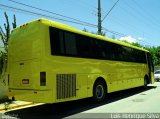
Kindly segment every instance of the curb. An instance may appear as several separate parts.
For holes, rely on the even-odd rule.
[[[21,102],[21,104],[17,104],[19,103],[15,101],[14,103],[8,104],[5,106],[5,104],[0,104],[0,111],[4,111],[17,108],[27,106],[34,104],[33,102]]]

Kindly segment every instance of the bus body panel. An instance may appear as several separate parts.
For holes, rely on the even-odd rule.
[[[117,61],[97,59],[85,58],[66,56],[60,56],[52,55],[51,52],[50,36],[49,31],[49,26],[55,27],[61,29],[73,31],[79,33],[79,31],[64,25],[60,25],[56,23],[52,23],[49,21],[41,19],[27,24],[15,30],[12,34],[9,43],[9,57],[8,64],[9,86],[9,95],[14,97],[19,100],[38,102],[51,103],[61,102],[75,100],[89,97],[93,96],[93,89],[94,83],[97,78],[102,78],[106,81],[108,93],[131,88],[141,86],[144,84],[144,76],[148,74],[149,70],[147,64],[143,63],[126,62],[122,61]],[[40,84],[41,77],[40,72],[45,73],[45,85]],[[90,34],[87,36],[103,39],[99,36],[91,35]],[[25,83],[29,80],[28,84]],[[87,35],[85,32],[83,35]],[[139,48],[136,49],[140,50]],[[153,78],[152,81],[153,84]]]
[[[42,102],[47,103],[52,103],[56,102],[54,100],[53,91],[51,90],[28,90],[24,89],[26,90],[12,89],[8,89],[10,90],[9,94],[9,98],[12,98],[13,97],[17,100],[27,101],[31,102],[42,103]]]
[[[15,30],[12,34],[9,44],[9,56],[8,70],[10,79],[10,83],[9,84],[10,88],[27,89],[36,89],[36,79],[39,78],[40,67],[41,59],[41,44],[42,46],[41,39],[41,31],[39,25],[33,24],[29,24],[31,25],[26,25],[22,27],[18,30]]]

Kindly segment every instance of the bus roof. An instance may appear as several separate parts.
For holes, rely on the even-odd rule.
[[[82,31],[67,25],[57,22],[42,18],[35,20],[22,25],[14,29],[15,30],[17,30],[22,27],[30,24],[34,24],[36,22],[42,22],[40,23],[44,24],[48,26],[51,26],[56,28],[68,31],[79,34],[90,37],[106,41],[121,45],[129,47],[140,50],[147,52],[149,52],[149,51],[139,47],[134,46],[128,43],[126,43],[122,41],[116,40],[106,37],[99,35],[93,34],[88,32]]]

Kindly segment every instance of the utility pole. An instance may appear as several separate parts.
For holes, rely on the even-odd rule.
[[[101,2],[102,1],[98,0],[98,34],[101,35],[102,34],[101,29],[102,29],[101,22]]]

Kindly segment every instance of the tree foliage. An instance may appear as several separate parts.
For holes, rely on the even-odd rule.
[[[106,34],[106,33],[102,31],[100,35],[103,36],[107,35]],[[83,31],[85,32],[89,32],[86,28],[84,28]],[[96,32],[91,32],[90,33],[99,35],[98,34],[98,32],[94,33]]]
[[[156,47],[144,47],[148,50],[149,50],[152,56],[154,66],[160,66],[160,46]]]
[[[3,46],[3,50],[0,51],[0,74],[4,71],[6,70],[7,62],[8,48],[8,43],[10,36],[11,32],[11,28],[12,29],[16,28],[16,19],[15,15],[13,15],[13,19],[12,28],[10,26],[9,20],[8,16],[6,12],[4,12],[5,20],[6,18],[6,23],[4,23],[4,30],[2,26],[0,26],[0,40],[1,40],[3,44],[2,48]]]

